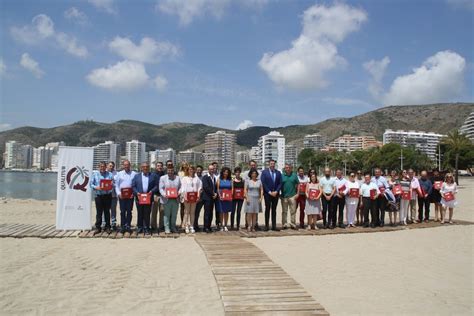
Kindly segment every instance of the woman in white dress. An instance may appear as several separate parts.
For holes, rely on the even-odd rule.
[[[360,188],[360,184],[356,180],[355,173],[351,172],[349,177],[349,181],[345,191],[345,197],[347,209],[346,216],[347,223],[349,228],[351,227],[355,227],[354,223],[356,212],[359,202],[360,197],[359,196]],[[351,196],[351,190],[352,191],[357,193],[352,193],[355,196]]]
[[[307,196],[305,208],[305,212],[308,218],[308,224],[307,229],[317,229],[316,222],[317,222],[317,218],[321,213],[321,204],[320,199],[322,191],[319,182],[315,173],[310,175],[310,182],[306,186],[306,196]],[[312,197],[311,190],[316,190],[320,192],[314,197]]]
[[[457,204],[456,193],[457,195],[457,186],[451,173],[446,174],[444,183],[442,185],[440,192],[442,197],[441,200],[442,209],[441,216],[441,224],[445,224],[446,210],[449,209],[449,224],[453,224],[452,220],[454,208]]]

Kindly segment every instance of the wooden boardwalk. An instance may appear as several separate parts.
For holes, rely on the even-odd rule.
[[[112,239],[131,238],[176,238],[186,236],[208,236],[204,233],[199,233],[186,235],[183,231],[179,233],[167,235],[163,233],[158,234],[154,233],[150,237],[143,234],[139,234],[135,231],[123,234],[119,232],[115,231],[109,234],[105,232],[95,235],[93,230],[74,230],[68,231],[56,230],[54,225],[48,224],[41,225],[35,224],[0,223],[0,237],[25,238],[29,237],[44,238],[108,238]],[[384,232],[388,232],[401,230],[440,227],[445,227],[455,225],[473,225],[474,223],[466,221],[457,220],[454,224],[448,224],[442,225],[438,222],[431,221],[427,223],[413,224],[406,226],[397,226],[393,227],[389,226],[373,228],[365,228],[359,227],[342,229],[338,228],[332,230],[328,229],[308,230],[304,229],[294,230],[291,229],[278,231],[261,231],[249,233],[244,228],[238,231],[220,232],[214,232],[211,236],[244,237],[250,238],[263,237],[307,236],[314,235],[345,234],[358,233]]]
[[[329,315],[327,311],[299,284],[284,271],[281,267],[276,264],[261,250],[251,243],[241,238],[229,236],[217,239],[207,235],[199,235],[195,239],[205,253],[216,280],[224,307],[225,315]]]

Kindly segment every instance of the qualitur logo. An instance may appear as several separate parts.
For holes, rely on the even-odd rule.
[[[66,179],[69,188],[76,190],[87,191],[87,186],[89,182],[89,171],[83,167],[82,167],[77,166],[70,169],[67,174]]]

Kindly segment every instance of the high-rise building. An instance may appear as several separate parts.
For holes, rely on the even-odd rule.
[[[93,169],[98,168],[100,162],[103,161],[107,162],[114,161],[118,169],[120,165],[120,144],[115,143],[112,141],[107,141],[97,145],[92,148],[94,148],[93,163]]]
[[[287,163],[296,168],[298,163],[298,155],[300,151],[295,145],[291,144],[287,144],[285,147],[285,163]]]
[[[53,171],[58,171],[58,160],[59,148],[60,146],[64,146],[66,145],[65,142],[61,141],[59,142],[55,142],[47,143],[45,146],[45,148],[50,150],[51,152],[51,162],[50,169]]]
[[[137,168],[138,168],[141,163],[147,161],[146,148],[146,144],[145,142],[141,142],[137,140],[134,140],[126,142],[126,156],[127,158],[130,162],[132,167]]]
[[[191,150],[187,150],[185,151],[180,151],[178,154],[178,163],[181,164],[186,163],[191,164],[195,166],[203,163],[203,156],[202,152],[198,152]]]
[[[307,135],[304,137],[303,144],[303,148],[307,149],[320,150],[324,148],[326,144],[326,138],[323,136],[317,133],[313,134]]]
[[[382,143],[378,141],[372,136],[353,136],[349,134],[346,134],[335,139],[334,141],[330,142],[328,146],[338,151],[345,151],[349,152],[359,150],[365,150],[370,148],[382,146]]]
[[[175,149],[169,148],[168,149],[164,149],[162,150],[158,149],[149,152],[149,159],[151,164],[155,164],[157,162],[163,162],[164,165],[166,161],[171,160],[175,165],[177,160]]]
[[[224,131],[217,131],[217,132],[206,135],[205,140],[205,144],[204,159],[206,163],[218,162],[219,167],[227,166],[225,167],[234,168],[235,164],[235,153],[236,135],[228,133]]]
[[[51,161],[52,149],[47,149],[46,147],[42,146],[37,148],[33,148],[33,160],[32,167],[39,170],[44,170],[49,169],[51,165]]]
[[[435,161],[436,155],[438,145],[442,137],[446,136],[444,135],[430,132],[416,131],[407,131],[399,130],[395,131],[388,129],[383,133],[383,144],[394,143],[400,144],[405,147],[412,146],[424,153],[430,158]]]
[[[270,159],[275,160],[277,169],[283,169],[285,162],[285,139],[283,135],[276,131],[273,131],[268,134],[261,136],[258,141],[258,144],[261,155],[261,161],[258,163],[264,168]]]
[[[474,112],[471,112],[460,129],[460,133],[466,135],[467,139],[468,137],[474,144]]]
[[[249,160],[249,151],[237,151],[236,154],[236,165],[244,165],[248,164]]]
[[[263,167],[261,164],[262,160],[261,151],[259,146],[252,146],[250,151],[249,152],[249,161],[252,160],[256,161],[259,165],[259,167]]]
[[[23,160],[22,156],[23,152],[23,144],[20,143],[16,141],[9,141],[5,143],[5,158],[4,160],[5,168],[8,169],[22,168],[22,164],[21,166]]]

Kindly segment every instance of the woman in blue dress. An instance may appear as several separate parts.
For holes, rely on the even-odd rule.
[[[223,167],[221,170],[220,176],[217,180],[217,189],[219,193],[220,211],[220,222],[222,226],[220,231],[228,231],[227,227],[228,223],[229,214],[232,210],[232,185],[233,187],[231,176],[231,170],[227,167]]]

